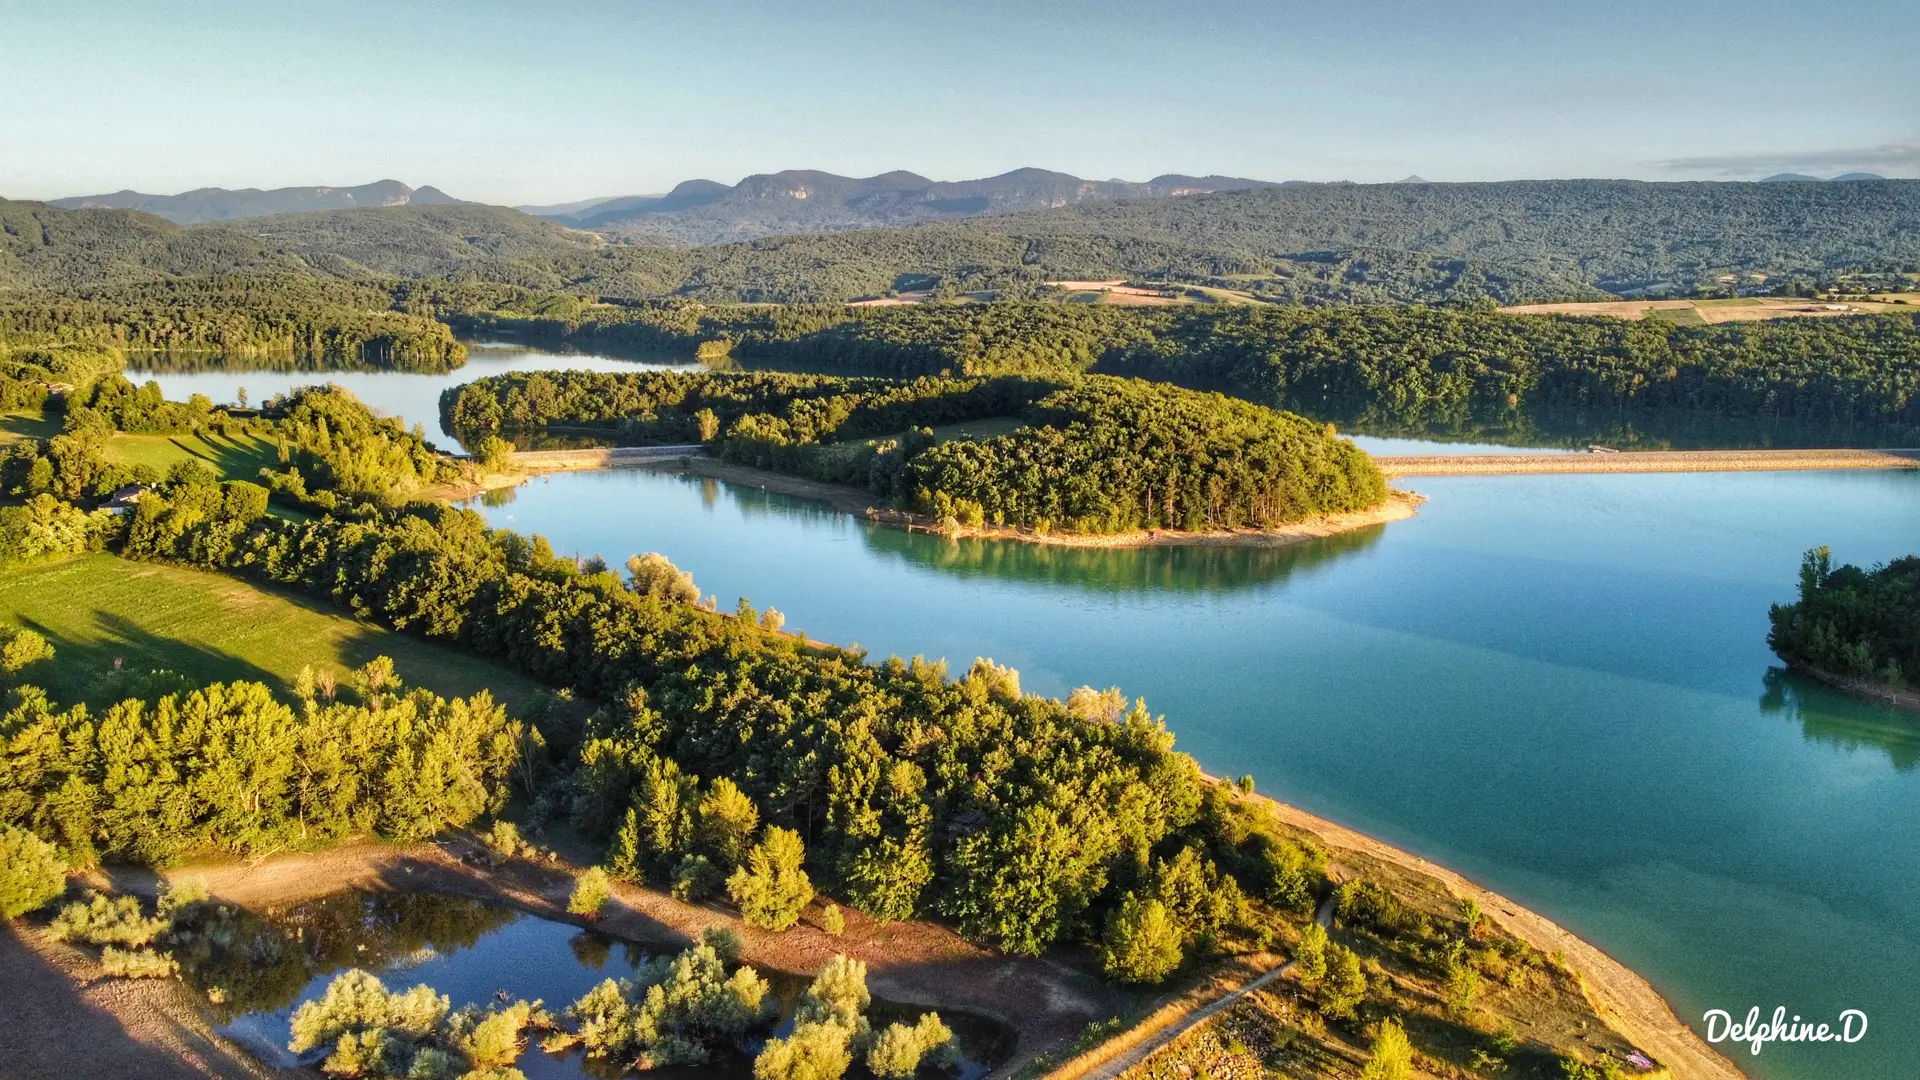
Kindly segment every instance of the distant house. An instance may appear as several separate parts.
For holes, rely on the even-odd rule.
[[[117,515],[131,513],[139,501],[150,489],[147,485],[135,483],[126,485],[116,490],[102,506],[109,512]]]

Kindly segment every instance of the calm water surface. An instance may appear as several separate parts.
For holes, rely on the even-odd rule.
[[[1764,641],[1768,604],[1790,599],[1801,552],[1824,542],[1843,560],[1872,563],[1920,548],[1920,473],[1860,472],[1421,478],[1413,485],[1432,500],[1410,521],[1278,551],[1201,549],[1101,551],[944,539],[877,527],[782,496],[671,474],[624,469],[538,479],[484,512],[497,525],[547,534],[559,550],[603,554],[616,565],[635,551],[665,552],[728,608],[742,594],[816,638],[950,660],[957,670],[981,654],[1019,668],[1027,690],[1059,695],[1080,684],[1119,685],[1167,715],[1183,746],[1214,772],[1255,774],[1264,791],[1442,862],[1556,919],[1648,977],[1698,1030],[1704,1009],[1763,1007],[1828,1020],[1857,1007],[1873,1022],[1859,1045],[1773,1046],[1738,1063],[1762,1078],[1910,1078],[1920,1041],[1920,723],[1780,675]]]
[[[414,891],[347,892],[280,911],[268,919],[247,922],[249,953],[270,958],[236,979],[232,970],[221,971],[223,985],[239,987],[226,1002],[221,1029],[267,1061],[289,1067],[297,1062],[288,1052],[292,1015],[302,1003],[322,998],[335,976],[355,966],[375,973],[392,992],[423,984],[448,997],[452,1008],[493,1005],[502,991],[506,999],[542,1000],[557,1015],[606,978],[632,978],[648,952],[601,934],[471,899]],[[963,1060],[957,1071],[923,1075],[975,1080],[1012,1050],[1010,1034],[999,1025],[968,1013],[943,1013],[960,1044]],[[613,1063],[590,1059],[577,1050],[554,1056],[541,1050],[535,1035],[515,1065],[531,1080],[578,1080],[624,1075]],[[654,1070],[674,1080],[751,1080],[750,1044],[706,1066]],[[765,971],[782,1020],[774,1033],[785,1034],[807,980]],[[914,1023],[923,1010],[876,999],[867,1014],[877,1028],[897,1020]]]
[[[521,345],[470,344],[467,364],[451,373],[430,375],[387,371],[276,371],[241,367],[206,370],[178,370],[167,365],[163,356],[133,356],[126,376],[135,382],[156,381],[169,400],[183,400],[195,393],[205,394],[217,405],[235,403],[242,388],[255,407],[272,397],[298,387],[334,383],[348,389],[383,415],[400,416],[409,425],[422,424],[430,441],[443,449],[458,451],[459,441],[440,424],[439,401],[442,390],[492,375],[525,370],[581,370],[620,371],[646,369],[698,369],[698,365],[669,361],[652,362],[582,354],[542,352]]]

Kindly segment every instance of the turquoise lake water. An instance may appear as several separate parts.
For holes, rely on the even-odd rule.
[[[1431,499],[1412,520],[1283,549],[1077,550],[911,535],[760,490],[645,470],[553,475],[501,495],[511,501],[479,509],[497,525],[546,534],[560,551],[603,555],[614,565],[643,550],[664,552],[728,609],[742,595],[817,639],[948,659],[958,671],[979,655],[1019,668],[1026,690],[1059,695],[1083,683],[1144,696],[1210,771],[1255,775],[1262,791],[1440,862],[1559,921],[1647,977],[1698,1031],[1707,1008],[1743,1015],[1752,1006],[1833,1022],[1843,1009],[1863,1009],[1872,1023],[1862,1042],[1728,1051],[1749,1074],[1769,1080],[1907,1079],[1920,1048],[1920,718],[1855,701],[1780,673],[1765,643],[1767,605],[1791,599],[1801,552],[1828,543],[1839,560],[1871,564],[1920,549],[1920,473],[1842,472],[1416,478],[1402,483]],[[491,371],[474,364],[451,376],[379,376],[353,388],[373,404],[435,428],[438,389]],[[214,377],[247,386],[258,401],[268,372],[160,376],[169,396],[218,391]],[[628,366],[630,362],[504,351],[482,357],[499,367]],[[1393,440],[1389,452],[1463,452],[1460,447]]]
[[[1920,1045],[1920,722],[1782,675],[1764,642],[1768,604],[1790,599],[1801,552],[1824,542],[1843,560],[1877,562],[1920,548],[1920,473],[1863,472],[1423,478],[1409,485],[1431,498],[1415,519],[1291,548],[1096,550],[944,539],[879,527],[784,496],[661,472],[624,470],[537,479],[485,514],[497,525],[546,534],[559,550],[623,559],[649,549],[667,554],[728,608],[743,594],[818,639],[948,659],[957,671],[979,655],[1019,668],[1026,690],[1058,695],[1084,683],[1144,696],[1210,771],[1255,775],[1262,791],[1431,858],[1554,918],[1646,976],[1698,1030],[1705,1009],[1775,1008],[1825,1020],[1861,1008],[1872,1024],[1858,1045],[1772,1046],[1738,1064],[1765,1078],[1910,1078]]]

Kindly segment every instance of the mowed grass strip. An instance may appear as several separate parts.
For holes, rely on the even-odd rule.
[[[0,571],[0,621],[37,630],[55,646],[54,675],[47,690],[57,702],[85,701],[96,706],[110,702],[126,679],[112,676],[117,660],[125,674],[164,668],[199,682],[257,679],[283,693],[289,691],[303,666],[332,673],[344,687],[347,671],[381,655],[391,656],[405,684],[461,697],[485,688],[516,713],[545,692],[534,682],[494,664],[353,619],[330,608],[220,575],[100,554]]]
[[[226,437],[210,431],[201,434],[151,435],[117,433],[108,440],[105,453],[108,460],[129,467],[148,465],[163,475],[178,462],[197,459],[210,467],[224,479],[258,482],[260,468],[278,465],[278,449],[274,443],[246,435]]]

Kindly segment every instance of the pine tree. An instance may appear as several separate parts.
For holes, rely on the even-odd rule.
[[[1183,957],[1180,929],[1165,905],[1156,899],[1141,900],[1129,892],[1109,920],[1102,946],[1103,971],[1116,982],[1157,984],[1179,967]]]

